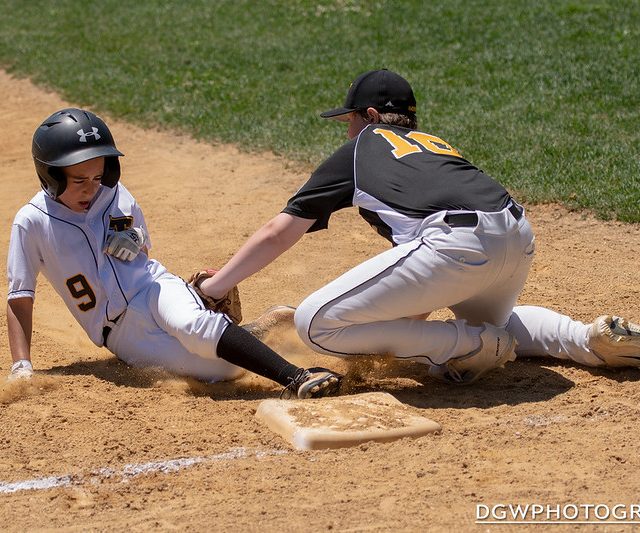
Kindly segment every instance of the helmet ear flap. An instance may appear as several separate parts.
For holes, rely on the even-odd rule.
[[[66,176],[62,168],[55,167],[51,167],[39,161],[35,160],[36,171],[40,181],[41,187],[47,195],[54,199],[60,196],[66,190]]]
[[[105,157],[104,170],[103,175],[101,181],[102,185],[111,188],[115,187],[119,180],[121,171],[118,157]]]

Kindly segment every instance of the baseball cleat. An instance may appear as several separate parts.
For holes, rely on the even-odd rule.
[[[431,377],[448,383],[465,384],[472,383],[488,372],[496,368],[503,367],[507,362],[516,360],[515,350],[517,345],[515,338],[504,329],[485,323],[485,329],[480,335],[481,344],[478,349],[466,355],[448,360],[445,364],[430,366],[428,373]]]
[[[621,317],[606,315],[597,318],[590,327],[588,345],[591,351],[609,367],[640,367],[640,325],[632,323]]]
[[[241,326],[256,338],[261,339],[276,328],[281,326],[294,327],[293,319],[295,312],[295,307],[283,305],[277,305],[266,310],[262,315],[252,322]]]
[[[295,396],[299,399],[317,398],[335,395],[338,393],[342,379],[342,375],[336,374],[325,368],[316,367],[308,369],[299,369],[294,377],[281,393],[280,397],[284,399],[289,399]]]

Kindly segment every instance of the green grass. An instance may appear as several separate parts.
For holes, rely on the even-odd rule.
[[[367,69],[387,67],[409,78],[418,96],[420,128],[443,138],[527,202],[560,201],[571,207],[591,209],[602,217],[640,223],[640,6],[636,0],[603,1],[529,0],[369,1],[178,1],[146,0],[56,1],[0,0],[0,65],[14,75],[25,76],[60,93],[69,100],[142,125],[176,128],[209,142],[234,142],[249,150],[270,149],[295,160],[318,163],[345,139],[344,126],[318,119],[318,112],[341,103],[352,78]]]

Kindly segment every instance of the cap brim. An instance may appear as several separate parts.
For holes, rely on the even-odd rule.
[[[99,146],[77,150],[58,159],[58,160],[46,162],[44,163],[51,166],[60,167],[70,166],[100,157],[120,157],[125,155],[114,147],[106,145],[108,146]]]
[[[319,115],[323,118],[333,119],[341,121],[346,121],[349,119],[345,116],[356,110],[348,108],[342,107],[341,108],[337,108],[323,112]]]

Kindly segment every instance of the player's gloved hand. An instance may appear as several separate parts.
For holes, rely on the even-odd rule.
[[[33,368],[30,360],[23,359],[13,363],[8,379],[11,381],[19,379],[28,379],[32,377],[33,373]]]
[[[142,227],[136,227],[122,231],[114,232],[107,238],[105,252],[114,257],[123,261],[133,261],[145,244],[146,238],[145,233]]]

